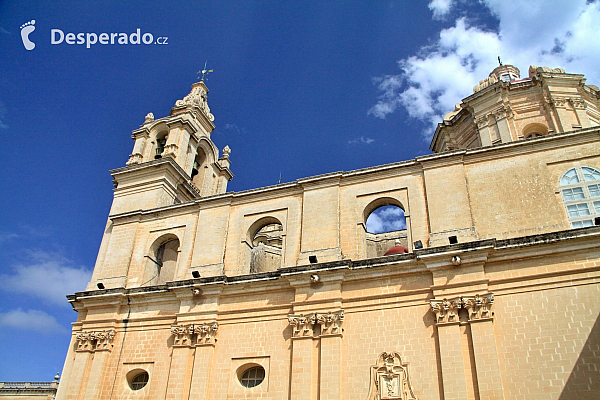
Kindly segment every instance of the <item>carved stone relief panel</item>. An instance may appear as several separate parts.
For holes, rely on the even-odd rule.
[[[371,377],[369,395],[367,400],[415,400],[417,399],[413,391],[409,375],[408,364],[402,362],[401,357],[398,352],[382,352],[379,356],[375,365],[371,367]]]

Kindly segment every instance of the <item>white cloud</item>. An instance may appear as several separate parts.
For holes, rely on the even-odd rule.
[[[367,231],[373,233],[380,233],[393,231],[406,229],[406,223],[404,215],[404,211],[400,208],[395,206],[384,206],[379,208],[378,208],[371,213],[367,219],[366,223]]]
[[[370,144],[375,141],[374,139],[367,137],[366,138],[362,136],[361,137],[353,139],[348,141],[348,144]]]
[[[1,243],[8,240],[14,239],[20,237],[17,234],[8,232],[0,232],[0,243]]]
[[[91,271],[83,267],[74,266],[71,261],[57,254],[44,252],[32,252],[27,263],[15,266],[13,275],[0,275],[0,289],[9,292],[20,293],[43,299],[59,305],[68,306],[65,295],[84,290],[91,277]]]
[[[0,313],[0,327],[5,327],[14,328],[31,331],[36,331],[44,333],[61,332],[66,332],[67,330],[59,324],[54,317],[42,311],[36,310],[31,310],[23,311],[19,307],[19,309],[9,311],[4,313]]]
[[[433,11],[433,16],[436,20],[442,18],[447,15],[450,11],[452,4],[452,0],[433,0],[428,4],[428,8]]]
[[[9,127],[3,121],[6,116],[7,112],[6,108],[2,102],[0,100],[0,129],[6,129]]]
[[[587,3],[583,0],[566,1],[528,0],[511,1],[497,0],[483,0],[482,3],[499,22],[498,32],[489,31],[483,26],[478,26],[466,16],[462,16],[455,21],[454,26],[440,31],[438,41],[422,48],[418,54],[399,60],[400,74],[375,78],[374,82],[381,92],[379,100],[368,112],[382,119],[402,106],[410,116],[428,124],[424,136],[429,139],[435,130],[435,125],[442,121],[443,115],[454,109],[453,105],[472,93],[472,87],[487,76],[497,65],[497,56],[500,55],[505,63],[520,67],[523,78],[528,76],[528,65],[559,67],[573,73],[584,73],[591,84],[600,84],[600,72],[597,67],[600,63],[600,47],[597,43],[597,23],[600,19],[600,2]],[[442,1],[433,0],[430,5],[435,17],[448,8],[461,6],[462,2]]]

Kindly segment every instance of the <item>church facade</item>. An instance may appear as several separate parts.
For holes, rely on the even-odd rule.
[[[227,182],[232,179],[229,147],[219,151],[210,139],[214,118],[207,104],[208,89],[202,80],[162,119],[147,114],[144,125],[133,132],[134,148],[125,167],[110,171],[114,179],[114,199],[91,281],[86,290],[67,297],[78,314],[56,399],[311,399],[315,400],[504,399],[593,399],[600,393],[598,358],[600,351],[600,109],[600,90],[580,76],[557,69],[531,67],[526,79],[515,66],[499,66],[438,125],[431,146],[433,154],[406,161],[358,170],[326,174],[244,192],[227,192]],[[385,233],[368,232],[366,222],[371,213],[384,205],[402,209],[406,229]]]

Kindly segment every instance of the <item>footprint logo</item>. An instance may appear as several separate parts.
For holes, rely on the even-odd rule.
[[[33,32],[35,29],[35,20],[31,20],[31,21],[24,24],[20,27],[21,31],[21,36],[23,43],[24,47],[28,50],[33,50],[35,47],[35,43],[32,42],[29,38],[29,34]]]

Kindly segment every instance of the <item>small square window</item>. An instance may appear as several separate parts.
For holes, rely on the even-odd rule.
[[[588,186],[588,188],[590,193],[590,197],[600,197],[600,185],[598,184],[594,184],[596,185],[592,185]]]
[[[594,203],[595,213],[599,215],[600,215],[600,201],[595,201]]]
[[[584,220],[582,221],[576,221],[572,222],[572,226],[573,228],[577,228],[593,226],[593,221],[591,220]]]
[[[590,215],[590,213],[587,204],[583,203],[579,203],[581,204],[569,205],[567,208],[569,213],[569,217],[572,218]]]
[[[567,189],[563,189],[563,196],[565,201],[569,201],[580,200],[585,198],[582,188],[578,187],[578,188]]]

